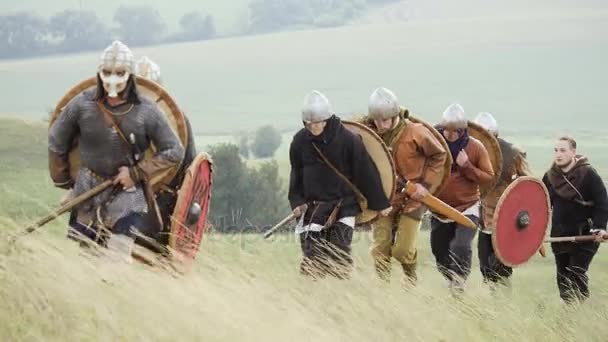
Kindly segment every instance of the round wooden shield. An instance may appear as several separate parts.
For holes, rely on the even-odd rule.
[[[494,180],[488,184],[480,185],[480,192],[483,197],[495,187],[500,178],[502,170],[502,155],[499,144],[498,139],[483,127],[469,120],[468,125],[468,131],[469,135],[480,141],[483,144],[487,151],[493,168],[494,176]]]
[[[169,242],[170,248],[176,253],[179,258],[193,261],[200,246],[206,226],[211,196],[212,180],[212,162],[209,156],[205,153],[199,153],[187,170],[181,187],[178,193],[176,204],[171,220],[171,228]]]
[[[393,197],[396,187],[395,169],[393,160],[389,150],[380,137],[372,130],[363,124],[354,121],[342,120],[345,127],[361,137],[366,149],[377,168],[379,172],[385,194],[389,200]],[[378,212],[368,209],[366,201],[362,201],[361,205],[363,212],[356,217],[356,225],[362,225],[372,223],[378,216]]]
[[[136,78],[137,89],[140,96],[143,96],[156,103],[167,119],[176,135],[180,140],[183,146],[187,146],[188,136],[187,128],[183,114],[174,100],[164,88],[158,84],[150,80],[143,78]],[[97,84],[97,77],[92,77],[81,82],[68,91],[59,102],[56,106],[50,120],[50,125],[52,125],[70,101],[84,91],[95,88]],[[78,145],[78,139],[76,138],[73,143],[73,147],[69,154],[71,176],[75,179],[80,167],[80,157]],[[151,180],[151,183],[157,185],[153,187],[157,189],[160,184],[166,184],[170,183],[177,173],[178,167],[175,167],[161,174],[156,178]],[[152,144],[145,154],[146,159],[150,157],[155,153],[155,148]]]
[[[432,125],[425,121],[414,116],[410,115],[408,119],[412,122],[421,124],[431,131],[431,132],[439,142],[444,148],[446,152],[447,156],[441,176],[441,182],[435,187],[430,189],[431,194],[436,195],[440,193],[445,187],[450,177],[452,164],[453,162],[449,147],[445,139],[440,132],[435,129]]]
[[[492,242],[498,259],[507,266],[514,267],[527,262],[541,247],[550,223],[550,203],[548,191],[542,182],[534,177],[519,177],[509,185],[499,200],[494,214],[495,230],[492,235]]]

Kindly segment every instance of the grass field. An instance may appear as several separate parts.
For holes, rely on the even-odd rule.
[[[7,341],[105,341],[144,341],[195,340],[218,341],[250,340],[333,341],[339,340],[476,341],[605,341],[608,293],[606,289],[608,260],[605,250],[601,250],[591,269],[592,300],[580,307],[566,308],[559,304],[551,255],[546,260],[535,255],[530,263],[514,271],[513,294],[493,297],[481,282],[476,260],[465,296],[461,301],[450,298],[445,282],[435,270],[426,231],[419,237],[420,279],[417,289],[405,290],[400,287],[400,270],[395,266],[391,285],[383,284],[376,279],[368,252],[369,238],[367,233],[356,234],[354,246],[356,269],[350,281],[327,280],[313,282],[298,276],[299,248],[292,234],[276,236],[273,241],[263,241],[260,236],[226,236],[214,235],[206,237],[195,268],[186,276],[175,276],[141,265],[112,264],[101,258],[91,256],[63,238],[64,226],[58,223],[51,224],[39,233],[21,240],[10,252],[5,239],[6,232],[17,228],[15,222],[3,220],[0,236],[0,339]]]

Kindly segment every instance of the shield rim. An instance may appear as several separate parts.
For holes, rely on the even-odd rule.
[[[543,190],[545,196],[547,212],[547,224],[545,228],[545,233],[538,243],[537,251],[541,248],[544,242],[544,239],[548,230],[551,225],[551,207],[550,198],[546,187],[542,181],[532,176],[521,176],[514,180],[505,190],[499,199],[493,217],[494,222],[496,222],[503,203],[507,198],[511,190],[519,184],[523,182],[533,182],[539,184]],[[536,252],[532,253],[524,262],[517,264],[506,261],[497,246],[496,235],[497,225],[495,224],[494,230],[492,233],[492,246],[498,259],[505,265],[511,267],[516,267],[526,263],[533,257]]]
[[[342,122],[348,130],[349,125],[354,126],[369,134],[375,141],[379,143],[383,151],[389,162],[393,175],[391,178],[391,189],[389,195],[385,192],[390,203],[393,198],[396,190],[395,169],[394,161],[389,149],[383,141],[378,135],[378,134],[364,124],[353,120],[342,120]],[[363,212],[356,216],[356,226],[372,224],[379,219],[379,212],[365,208],[361,208]],[[368,219],[367,216],[374,216]]]
[[[201,163],[205,161],[209,163],[210,175],[209,189],[207,195],[207,212],[205,217],[208,217],[208,214],[211,203],[212,187],[213,181],[214,164],[210,155],[204,152],[199,152],[186,171],[185,175],[177,195],[176,204],[171,217],[171,225],[168,245],[172,251],[173,256],[183,262],[185,260],[194,260],[202,242],[203,237],[198,241],[197,250],[190,259],[190,257],[176,249],[177,239],[178,235],[176,233],[178,229],[181,229],[180,225],[175,218],[176,213],[180,212],[186,201],[181,198],[185,196],[184,189],[186,185],[190,185],[195,176],[194,173]],[[203,228],[203,234],[207,227],[207,222],[205,222]]]
[[[446,152],[446,161],[444,164],[444,170],[441,182],[431,194],[436,196],[442,192],[446,187],[450,177],[453,160],[447,142],[440,132],[436,129],[429,123],[417,117],[410,114],[407,119],[408,119],[412,122],[421,124],[431,131],[431,132],[443,147]]]
[[[503,158],[499,143],[497,138],[487,130],[478,124],[472,121],[468,121],[468,127],[469,135],[477,139],[483,144],[487,151],[493,168],[494,178],[492,182],[488,184],[480,185],[480,193],[482,197],[486,195],[495,188],[499,181],[502,171]],[[474,135],[470,133],[474,131]],[[483,135],[483,139],[479,138]]]
[[[151,80],[132,75],[138,87],[143,87],[158,96],[155,100],[147,97],[156,103],[164,101],[170,110],[170,113],[175,119],[176,126],[171,125],[176,132],[183,146],[187,146],[188,136],[188,131],[185,122],[184,114],[169,93],[159,84]],[[84,91],[97,85],[97,76],[85,79],[74,86],[59,100],[49,121],[49,129],[57,119],[63,110],[73,99]],[[161,173],[153,178],[150,182],[157,188],[159,184],[169,184],[176,175],[179,169],[179,164],[177,166]],[[69,154],[70,164],[70,174],[74,175],[80,167],[80,160],[79,156],[76,152],[79,148],[77,144],[73,144]],[[152,155],[155,149],[152,144],[149,149],[145,152],[146,156]],[[76,157],[78,162],[75,162]]]

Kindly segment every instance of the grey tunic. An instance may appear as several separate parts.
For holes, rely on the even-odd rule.
[[[78,137],[81,162],[81,168],[73,187],[74,196],[78,196],[106,180],[114,177],[122,166],[129,166],[132,155],[131,149],[114,128],[106,124],[103,114],[94,100],[94,92],[87,90],[72,100],[53,124],[49,132],[49,151],[66,160],[74,138]],[[140,104],[136,104],[127,114],[114,116],[115,121],[127,137],[131,134],[135,135],[139,151],[145,151],[153,143],[157,151],[154,159],[167,161],[176,164],[182,160],[184,153],[183,147],[164,116],[155,103],[140,96]],[[141,184],[138,184],[134,191],[113,191],[108,189],[78,207],[78,221],[87,225],[96,215],[95,210],[104,203],[101,219],[105,226],[111,228],[120,219],[132,212],[143,213],[147,211],[147,205]]]

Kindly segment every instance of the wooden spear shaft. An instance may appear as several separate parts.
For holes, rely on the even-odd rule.
[[[583,235],[581,236],[557,237],[552,237],[545,239],[544,243],[570,242],[577,242],[594,241],[597,237],[593,235]],[[608,236],[607,236],[603,239],[604,241],[608,240]]]
[[[100,193],[113,185],[113,180],[107,180],[86,192],[78,196],[64,204],[58,208],[53,210],[48,214],[34,223],[24,229],[19,235],[25,235],[30,233],[41,227],[51,221],[74,208],[76,206],[82,203]]]
[[[271,236],[274,232],[295,218],[295,216],[293,213],[291,214],[285,218],[280,222],[270,229],[264,233],[264,238],[266,239]]]

